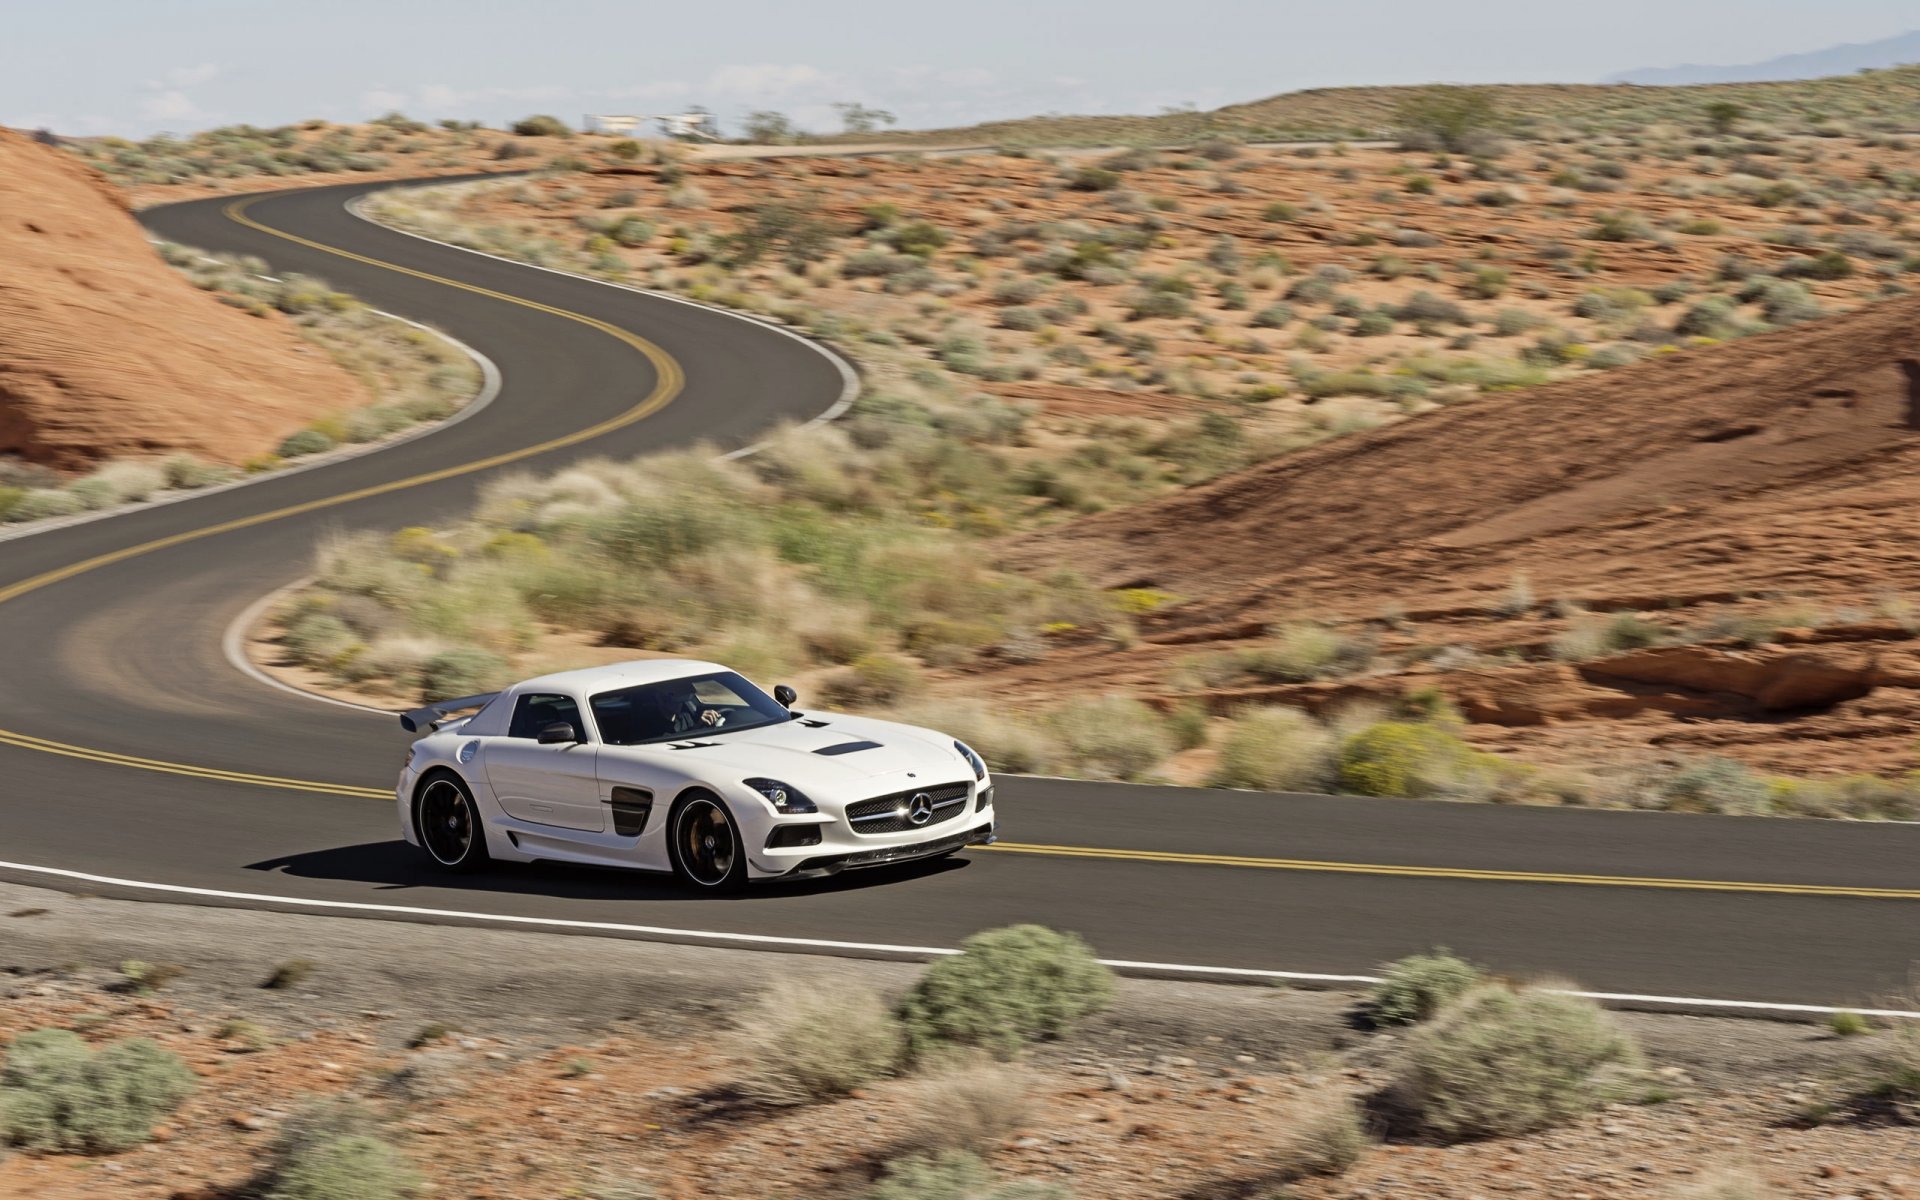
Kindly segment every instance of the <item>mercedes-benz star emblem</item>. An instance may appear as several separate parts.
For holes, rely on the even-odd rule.
[[[933,814],[933,805],[931,797],[928,793],[922,792],[913,795],[909,800],[907,814],[909,822],[916,826],[926,825],[931,819]]]

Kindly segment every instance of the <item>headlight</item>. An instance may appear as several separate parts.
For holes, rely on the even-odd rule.
[[[817,813],[817,806],[799,790],[779,781],[765,778],[751,778],[744,781],[745,785],[762,795],[779,812],[785,814]]]
[[[410,769],[417,751],[417,743],[408,746],[405,761],[403,765],[403,770]]]
[[[963,742],[955,740],[954,745],[955,750],[969,763],[977,782],[985,779],[987,774],[987,768],[982,758],[973,750]]]

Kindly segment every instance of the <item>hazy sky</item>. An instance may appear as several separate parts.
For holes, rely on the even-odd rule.
[[[784,109],[809,129],[835,129],[834,101],[857,101],[893,110],[904,125],[924,127],[1051,112],[1148,112],[1185,103],[1206,107],[1312,86],[1443,81],[1592,81],[1618,70],[1690,62],[1739,63],[1846,42],[1878,40],[1920,25],[1913,0],[1389,0],[979,0],[937,4],[913,0],[693,0],[683,3],[583,0],[9,0],[0,1],[0,123],[76,134],[187,131],[221,123],[275,124],[304,118],[361,119],[398,107],[413,116],[478,118],[494,124],[537,110],[576,120],[585,112],[666,112],[704,103],[731,129],[752,108]]]

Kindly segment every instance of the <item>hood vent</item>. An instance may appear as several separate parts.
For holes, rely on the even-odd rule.
[[[862,740],[833,745],[817,749],[812,753],[828,756],[837,756],[855,753],[871,749],[882,748],[881,744],[870,740]]]

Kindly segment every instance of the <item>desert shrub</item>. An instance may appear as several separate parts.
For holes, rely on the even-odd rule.
[[[1355,1164],[1371,1144],[1360,1107],[1353,1096],[1336,1081],[1317,1080],[1308,1092],[1288,1105],[1281,1118],[1279,1142],[1274,1156],[1272,1173],[1284,1182],[1319,1176],[1337,1176]]]
[[[1218,759],[1208,780],[1209,786],[1274,791],[1324,791],[1335,783],[1335,739],[1330,730],[1299,709],[1274,706],[1252,709],[1236,716],[1220,740]]]
[[[0,1143],[37,1151],[113,1153],[147,1142],[155,1123],[178,1106],[195,1088],[195,1076],[177,1056],[144,1039],[128,1039],[91,1050],[76,1033],[44,1028],[15,1037],[0,1065]]]
[[[1474,153],[1486,150],[1499,115],[1491,95],[1484,90],[1470,87],[1437,86],[1420,89],[1400,104],[1396,114],[1404,145],[1411,149],[1438,149],[1453,153]]]
[[[1429,324],[1470,324],[1473,320],[1461,305],[1423,290],[1414,293],[1395,309],[1394,315],[1405,321]]]
[[[776,982],[743,1016],[735,1041],[748,1070],[741,1086],[747,1094],[773,1104],[797,1104],[838,1096],[893,1072],[904,1052],[906,1036],[899,1020],[874,990],[845,982],[825,984],[788,979]]]
[[[1704,758],[1686,761],[1675,767],[1659,767],[1639,774],[1627,797],[1632,806],[1665,811],[1743,815],[1760,815],[1770,810],[1771,791],[1767,780],[1733,759]]]
[[[885,653],[868,653],[844,667],[835,669],[821,679],[818,686],[823,700],[828,704],[859,707],[886,704],[900,699],[917,690],[920,682],[919,672],[912,662],[899,656]]]
[[[1476,268],[1460,288],[1462,294],[1475,299],[1490,300],[1498,298],[1506,292],[1511,274],[1502,268],[1488,266]]]
[[[1467,781],[1488,757],[1475,752],[1450,731],[1438,725],[1387,720],[1346,737],[1339,748],[1339,783],[1342,790],[1357,794],[1388,797],[1414,797],[1438,793]]]
[[[1120,185],[1122,178],[1119,173],[1105,168],[1093,166],[1077,167],[1065,176],[1066,185],[1071,190],[1088,192],[1111,191]]]
[[[537,136],[569,136],[572,131],[565,123],[555,116],[544,114],[534,114],[511,123],[511,132],[518,136],[528,137]]]
[[[1785,279],[1805,278],[1828,281],[1842,280],[1855,274],[1854,265],[1845,253],[1830,248],[1814,257],[1798,256],[1782,264],[1776,274]]]
[[[637,216],[627,216],[607,230],[607,236],[621,246],[631,248],[646,244],[654,238],[656,231],[655,226],[650,222]]]
[[[1631,650],[1655,646],[1671,640],[1674,635],[1672,630],[1631,613],[1619,613],[1611,615],[1576,614],[1569,628],[1551,641],[1550,650],[1554,657],[1562,661],[1578,662]]]
[[[1622,1074],[1637,1069],[1642,1059],[1635,1043],[1592,1001],[1547,991],[1491,985],[1470,990],[1410,1035],[1394,1088],[1427,1131],[1450,1140],[1515,1135],[1552,1127],[1624,1094]]]
[[[1165,722],[1156,711],[1138,700],[1116,695],[1076,700],[1054,712],[1049,723],[1063,752],[1087,778],[1137,779],[1171,755],[1173,747]]]
[[[11,486],[0,486],[0,523],[10,519],[10,515],[27,492],[26,488]]]
[[[355,1133],[312,1141],[290,1149],[275,1174],[265,1200],[400,1200],[417,1192],[423,1180],[396,1147],[371,1133]]]
[[[1071,1030],[1084,1017],[1107,1007],[1115,990],[1111,971],[1096,960],[1090,947],[1078,936],[1027,923],[983,932],[963,940],[958,954],[936,960],[925,971],[900,1008],[914,1052],[922,1055],[944,1044],[975,1046],[1009,1058],[1027,1042],[1058,1037]]]
[[[1621,243],[1653,240],[1655,233],[1653,227],[1638,213],[1622,211],[1602,215],[1586,235],[1590,239],[1608,242]]]
[[[30,488],[16,498],[6,518],[11,521],[25,522],[79,514],[85,507],[82,500],[66,491],[50,488]]]
[[[285,438],[276,452],[281,458],[289,458],[325,452],[334,449],[336,445],[335,439],[318,429],[302,429]]]
[[[1399,959],[1382,967],[1382,980],[1371,989],[1368,1001],[1368,1015],[1375,1025],[1405,1025],[1425,1021],[1483,979],[1483,973],[1470,963],[1442,949],[1429,954],[1418,954]]]
[[[1509,308],[1500,310],[1494,317],[1493,328],[1496,336],[1505,337],[1517,336],[1538,328],[1545,323],[1545,318],[1526,310]]]
[[[989,1154],[1030,1119],[1035,1106],[1033,1081],[1025,1070],[1014,1065],[986,1061],[959,1063],[921,1077],[915,1090],[915,1120],[905,1140],[916,1148],[926,1150],[958,1150]]]
[[[888,1164],[882,1179],[866,1195],[868,1200],[1071,1200],[1071,1190],[1057,1183],[1022,1180],[1002,1183],[977,1156],[960,1152],[950,1152],[929,1157],[913,1156]]]
[[[294,618],[287,626],[281,637],[282,643],[297,661],[312,666],[325,666],[357,642],[354,631],[336,616],[325,612],[309,612]]]
[[[510,675],[510,668],[505,659],[489,651],[467,647],[458,647],[439,652],[424,663],[421,670],[421,686],[423,697],[430,700],[452,698],[476,694],[501,686]]]

